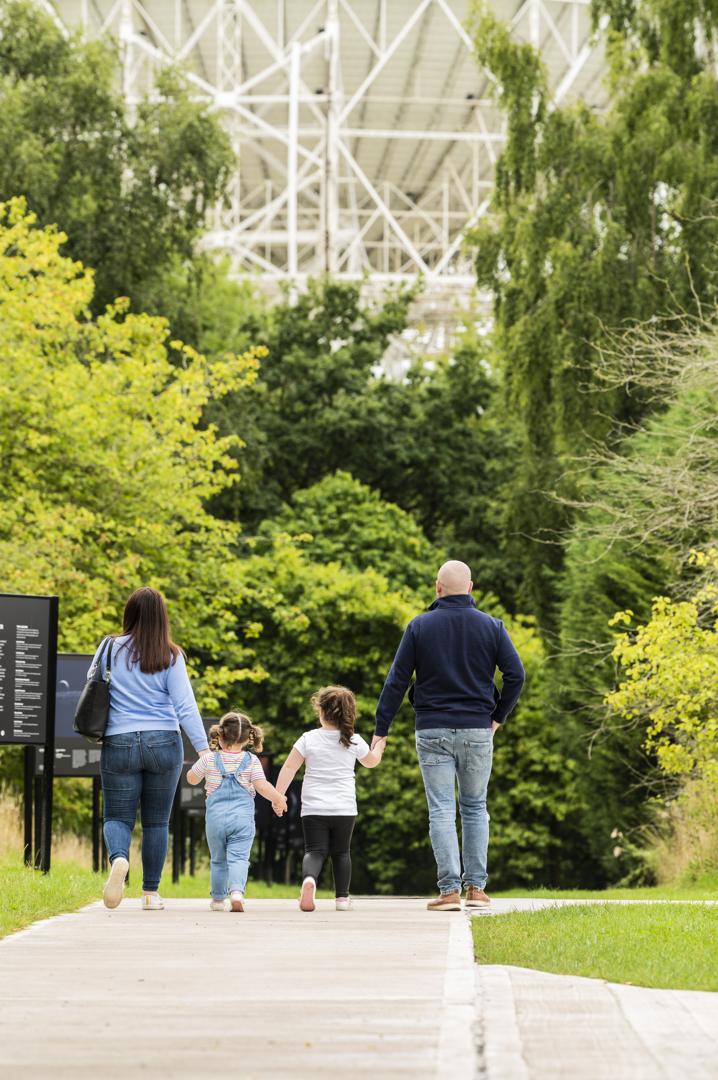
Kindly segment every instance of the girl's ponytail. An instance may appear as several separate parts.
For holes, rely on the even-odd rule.
[[[348,748],[355,733],[356,713],[356,700],[354,695],[348,688],[340,686],[329,686],[321,689],[313,695],[311,702],[317,716],[322,716],[326,722],[339,730],[341,744]]]
[[[215,724],[210,727],[208,734],[208,740],[210,748],[214,753],[221,750],[220,738],[221,728],[220,724]]]

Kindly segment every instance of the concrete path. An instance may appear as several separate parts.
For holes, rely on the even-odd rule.
[[[695,991],[656,990],[615,984],[596,979],[550,974],[516,967],[483,965],[475,969],[480,1007],[480,1046],[484,1080],[683,1080],[718,1080],[718,994]]]
[[[637,1080],[718,1080],[718,993],[648,989],[605,982],[599,979],[557,975],[512,966],[482,965],[475,968],[479,1011],[478,1037],[482,1080]],[[557,901],[506,899],[493,901],[491,915],[595,901]],[[682,901],[650,901],[654,903],[687,903]],[[603,903],[646,903],[628,900]],[[716,942],[706,942],[706,948],[717,948]]]
[[[322,900],[311,916],[298,911],[294,901],[250,901],[245,915],[211,914],[205,901],[169,901],[165,912],[142,912],[134,899],[110,913],[98,904],[36,925],[0,942],[0,1075],[62,1078],[236,1078],[242,1080],[437,1078],[441,1080],[671,1080],[718,1080],[718,994],[644,989],[511,967],[473,965],[467,916],[426,912],[424,900],[359,898],[352,913],[336,913],[331,902]],[[557,901],[496,900],[492,914],[551,906]]]
[[[249,901],[244,916],[209,912],[206,901],[168,901],[164,912],[142,912],[137,900],[127,900],[113,913],[97,904],[77,913],[50,919],[0,942],[0,1076],[29,1078],[208,1078],[300,1080],[304,1077],[351,1080],[403,1077],[473,1080],[475,991],[468,921],[463,915],[428,913],[423,900],[359,899],[352,913],[336,913],[332,902],[320,901],[316,913],[300,913],[294,901]]]

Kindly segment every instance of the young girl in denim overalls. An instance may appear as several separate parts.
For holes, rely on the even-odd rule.
[[[287,800],[266,780],[259,760],[249,749],[261,751],[263,743],[263,732],[245,715],[233,712],[225,715],[209,732],[209,743],[214,755],[207,755],[194,764],[187,774],[188,783],[198,784],[205,778],[207,800],[206,809],[206,831],[211,857],[211,910],[242,912],[249,865],[249,857],[255,833],[254,800],[256,791],[269,800],[279,816],[286,810]]]

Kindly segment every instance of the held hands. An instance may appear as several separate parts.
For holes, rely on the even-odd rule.
[[[370,749],[382,755],[386,748],[387,740],[387,736],[380,737],[374,734],[372,740]]]
[[[273,810],[278,817],[281,817],[287,810],[287,800],[285,796],[278,793],[272,797],[271,801]]]

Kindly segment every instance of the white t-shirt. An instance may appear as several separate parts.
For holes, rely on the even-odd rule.
[[[294,747],[305,759],[305,772],[302,789],[302,816],[315,815],[352,816],[357,814],[354,770],[356,761],[365,758],[370,752],[370,747],[362,737],[354,734],[350,748],[340,744],[340,734],[337,729],[319,728],[305,733],[295,742]]]

